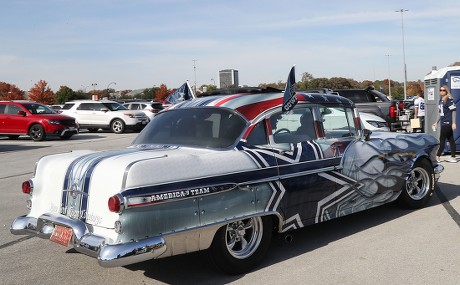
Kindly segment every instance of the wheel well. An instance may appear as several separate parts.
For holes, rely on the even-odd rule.
[[[274,233],[278,233],[281,231],[282,227],[282,222],[283,220],[280,214],[278,213],[272,213],[266,216],[266,217],[271,219],[272,220],[273,230]]]
[[[121,118],[116,117],[114,118],[110,121],[110,127],[115,120],[120,120],[122,122],[124,122],[122,123],[126,125],[126,122]]]
[[[28,127],[28,129],[27,133],[29,133],[31,128],[35,125],[39,125],[40,126],[44,129],[45,129],[43,125],[41,123],[37,122],[35,122],[31,123]]]

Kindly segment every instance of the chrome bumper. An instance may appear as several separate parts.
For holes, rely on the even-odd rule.
[[[440,174],[444,171],[444,167],[442,165],[438,164],[438,165],[434,167],[434,171],[435,179],[436,183],[439,179],[440,177]]]
[[[114,267],[127,265],[157,258],[165,252],[167,247],[164,238],[160,237],[153,237],[122,244],[109,244],[105,238],[91,233],[90,228],[91,226],[77,220],[73,220],[65,216],[58,214],[44,214],[37,219],[30,217],[22,216],[15,219],[11,225],[10,232],[16,235],[31,235],[46,239],[49,239],[54,229],[55,224],[72,228],[73,234],[71,245],[77,251],[93,257],[97,257],[99,265],[106,267]]]

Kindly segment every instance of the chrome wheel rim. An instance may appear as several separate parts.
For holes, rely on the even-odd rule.
[[[261,217],[254,217],[247,219],[233,222],[227,225],[226,234],[226,243],[228,252],[234,257],[238,259],[244,259],[252,255],[258,248],[262,238],[263,234],[263,225]]]
[[[406,190],[408,194],[412,199],[416,200],[420,200],[424,198],[427,194],[429,190],[430,182],[429,178],[429,174],[421,167],[415,167],[411,172],[406,184]]]
[[[122,122],[118,121],[115,121],[113,124],[113,128],[114,132],[120,132],[123,128]]]

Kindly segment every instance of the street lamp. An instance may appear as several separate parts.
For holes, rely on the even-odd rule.
[[[212,77],[211,80],[212,81],[214,86],[216,86],[215,81]]]
[[[404,34],[404,23],[403,16],[404,12],[410,11],[406,9],[401,9],[399,10],[394,11],[400,13],[401,13],[401,20],[402,36],[403,52],[404,76],[404,100],[407,100],[407,87],[406,89],[407,83],[407,72],[405,58],[405,53]]]
[[[194,66],[194,92],[196,95],[196,82],[197,84],[196,79],[196,61],[198,60],[193,59],[195,60],[192,60],[194,64],[193,68]]]
[[[391,86],[390,71],[390,56],[392,55],[388,54],[386,55],[384,55],[388,57],[388,81],[389,95],[390,100],[391,98]]]
[[[91,85],[93,89],[93,92],[95,90],[95,86],[97,86],[97,83],[92,83]]]

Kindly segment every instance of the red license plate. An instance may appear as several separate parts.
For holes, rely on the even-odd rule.
[[[58,225],[55,225],[55,227],[52,234],[50,238],[50,240],[54,242],[62,245],[68,247],[72,238],[73,234],[73,232],[71,228],[66,227]]]

